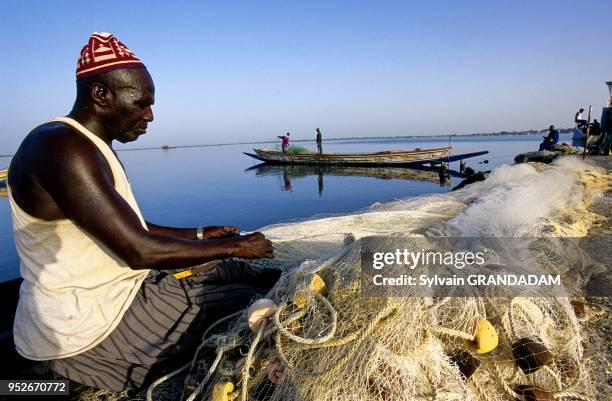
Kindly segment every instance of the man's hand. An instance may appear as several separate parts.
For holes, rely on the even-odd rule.
[[[207,226],[209,227],[204,227],[203,231],[204,239],[215,239],[222,238],[235,237],[240,234],[240,228],[235,226]]]
[[[235,240],[235,246],[232,251],[232,256],[239,257],[246,259],[273,258],[273,249],[271,241],[267,240],[263,234],[259,232],[255,232],[241,237]]]

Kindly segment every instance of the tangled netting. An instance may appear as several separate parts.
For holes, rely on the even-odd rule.
[[[148,398],[155,399],[157,385],[180,372],[186,375],[182,400],[332,400],[336,401],[445,400],[539,400],[568,399],[588,400],[594,397],[588,362],[583,356],[581,326],[576,314],[582,289],[588,279],[588,257],[568,263],[555,248],[554,236],[584,235],[589,220],[584,203],[610,183],[608,174],[574,160],[561,161],[553,167],[524,165],[500,167],[487,180],[458,192],[374,205],[366,212],[267,227],[262,231],[274,242],[276,258],[259,263],[283,269],[285,273],[264,300],[249,310],[227,317],[208,329],[191,364],[157,381],[149,390]],[[509,297],[386,297],[370,295],[361,288],[361,245],[364,237],[407,236],[532,236],[536,239],[548,236],[547,245],[532,246],[530,256],[565,275],[573,268],[572,279],[566,281],[565,296],[543,297],[531,294]],[[255,322],[253,309],[263,317]]]

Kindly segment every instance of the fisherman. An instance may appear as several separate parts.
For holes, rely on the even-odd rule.
[[[320,155],[323,153],[322,150],[322,135],[319,129],[320,128],[316,128],[316,141],[318,152],[319,156]]]
[[[544,141],[540,144],[539,149],[539,151],[552,149],[558,142],[559,138],[559,132],[555,129],[554,125],[550,125],[549,128],[549,134],[545,137],[543,137]]]
[[[78,383],[115,392],[130,389],[138,389],[191,358],[206,328],[221,317],[243,309],[255,295],[266,293],[279,277],[277,270],[256,268],[243,260],[273,257],[272,243],[259,233],[241,236],[237,227],[221,226],[190,228],[163,227],[144,220],[123,168],[113,147],[113,141],[124,143],[136,141],[153,121],[154,84],[145,65],[115,36],[107,33],[93,33],[81,51],[76,72],[77,96],[69,115],[40,125],[27,135],[12,160],[8,178],[15,244],[21,260],[20,269],[23,279],[14,325],[14,341],[18,353],[31,360],[46,360],[55,372]],[[195,274],[186,268],[211,261],[209,270]]]
[[[609,155],[612,145],[612,107],[606,107],[604,111],[602,119],[602,132],[603,134],[600,140],[601,151],[600,154],[605,155]]]
[[[583,114],[584,110],[585,109],[581,108],[576,112],[575,117],[575,123],[577,128],[581,129],[585,127],[587,123],[587,121],[583,119],[582,112]]]
[[[589,131],[589,135],[600,135],[601,133],[601,126],[597,119],[593,119],[595,120],[591,123]]]
[[[282,142],[281,146],[282,148],[282,153],[287,153],[287,151],[289,144],[290,134],[288,131],[286,134],[282,136],[278,136],[278,138],[280,138]]]

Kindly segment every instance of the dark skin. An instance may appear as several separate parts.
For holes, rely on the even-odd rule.
[[[272,243],[260,233],[239,236],[239,227],[229,226],[205,227],[205,241],[196,240],[196,228],[182,228],[164,227],[147,222],[148,231],[142,227],[136,214],[115,189],[111,169],[103,155],[91,141],[71,127],[55,121],[34,129],[23,142],[11,162],[9,181],[12,196],[21,209],[32,216],[48,221],[70,219],[109,248],[133,269],[175,269],[188,267],[213,260],[234,257],[250,259],[273,257]],[[154,83],[145,68],[132,68],[111,71],[79,82],[77,86],[77,99],[69,115],[107,143],[111,148],[114,140],[126,143],[134,141],[146,132],[148,123],[153,122]]]

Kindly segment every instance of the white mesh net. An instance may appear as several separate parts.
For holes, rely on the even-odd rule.
[[[247,310],[218,325],[205,334],[201,348],[189,367],[183,398],[191,400],[348,400],[514,400],[589,399],[595,397],[588,361],[584,358],[582,329],[571,300],[581,295],[589,275],[579,270],[567,284],[567,297],[544,298],[540,297],[488,298],[371,297],[360,290],[361,238],[373,236],[531,236],[536,237],[583,236],[597,216],[586,210],[591,198],[610,186],[610,174],[572,159],[563,159],[554,166],[509,165],[494,170],[489,179],[456,192],[377,204],[365,212],[267,227],[261,231],[275,244],[275,259],[258,263],[286,271],[267,296],[276,306],[256,330],[249,330]],[[553,239],[533,248],[536,260],[569,275],[559,254],[569,256],[581,253],[556,249]],[[496,345],[488,336],[496,334]],[[589,265],[583,254],[581,263]]]

